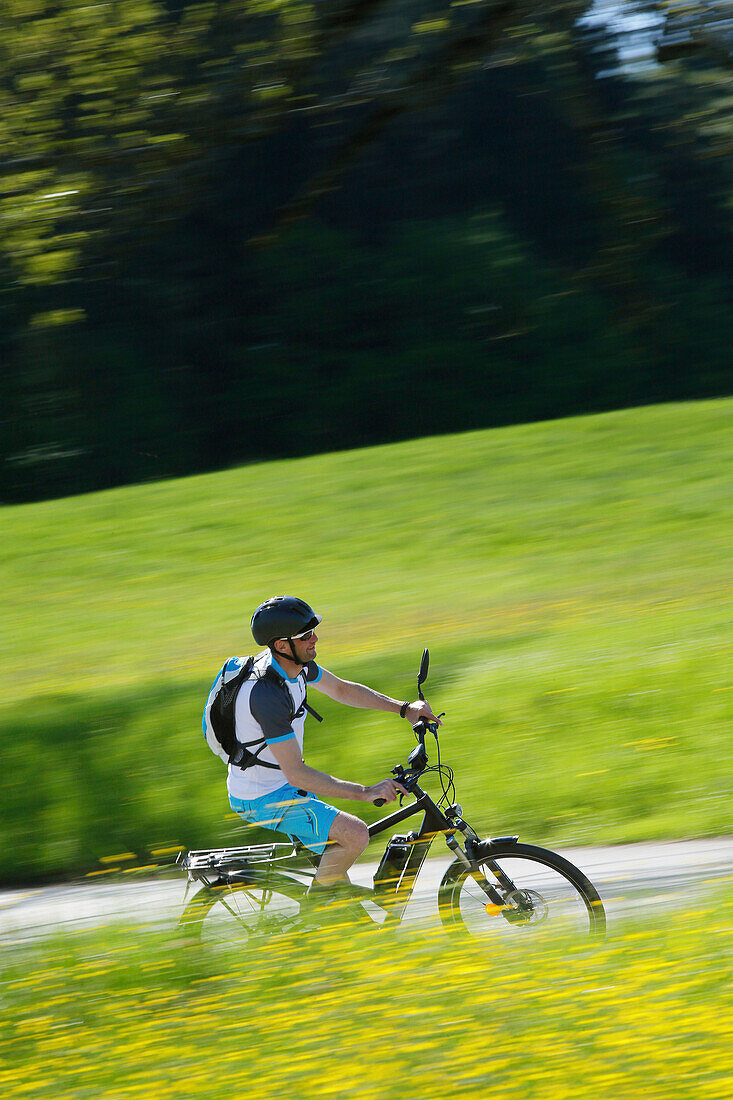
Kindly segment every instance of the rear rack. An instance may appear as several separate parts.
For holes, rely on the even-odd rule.
[[[286,843],[273,843],[273,844],[206,850],[198,850],[186,852],[178,865],[189,872],[189,877],[195,877],[199,872],[237,870],[253,864],[270,863],[290,859],[297,854],[296,846]]]

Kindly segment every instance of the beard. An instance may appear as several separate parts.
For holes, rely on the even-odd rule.
[[[293,644],[294,651],[297,659],[297,663],[305,665],[315,658],[316,652],[316,647],[310,642],[304,642],[295,640]],[[292,659],[292,654],[287,655]]]

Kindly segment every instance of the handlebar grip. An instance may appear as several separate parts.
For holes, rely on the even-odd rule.
[[[373,804],[378,807],[383,805],[385,804],[387,800],[383,798],[378,798],[374,800],[373,799]]]

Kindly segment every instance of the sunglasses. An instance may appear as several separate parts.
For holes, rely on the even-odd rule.
[[[314,635],[315,631],[312,628],[301,633],[290,636],[294,639],[303,640],[308,640]]]

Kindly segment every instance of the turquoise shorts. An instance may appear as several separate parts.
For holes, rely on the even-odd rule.
[[[306,847],[320,855],[324,850],[332,823],[339,811],[334,807],[321,801],[312,793],[300,791],[288,783],[272,792],[253,800],[243,800],[230,795],[230,807],[249,823],[284,833],[299,841]]]

